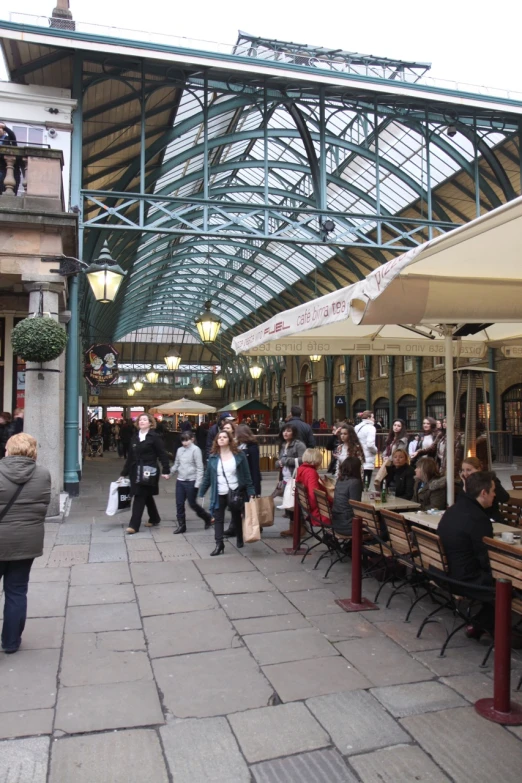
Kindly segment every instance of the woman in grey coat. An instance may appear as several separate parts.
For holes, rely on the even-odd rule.
[[[348,536],[352,535],[352,521],[354,514],[352,506],[350,504],[349,500],[361,501],[362,491],[362,486],[361,475],[362,469],[361,460],[356,457],[347,457],[340,466],[338,479],[335,486],[332,510],[332,516],[333,528],[335,532],[341,535]]]
[[[27,594],[30,572],[34,559],[43,554],[44,522],[50,500],[51,478],[48,469],[36,464],[37,441],[25,432],[10,437],[6,445],[6,456],[0,463],[0,579],[2,579],[5,598],[1,645],[5,653],[14,653],[19,649],[26,619],[27,607]]]
[[[292,477],[295,468],[302,462],[302,458],[306,448],[305,443],[299,439],[299,433],[297,428],[294,424],[288,423],[282,429],[281,434],[283,441],[276,466],[281,469],[281,478],[285,485]],[[287,509],[284,514],[290,519],[290,524],[288,529],[279,533],[283,537],[289,537],[293,535],[293,510]]]

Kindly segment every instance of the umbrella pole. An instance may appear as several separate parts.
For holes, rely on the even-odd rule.
[[[454,504],[455,476],[455,436],[454,403],[453,366],[453,348],[452,339],[453,333],[451,327],[447,326],[444,330],[445,350],[445,373],[446,395],[446,418],[447,422],[446,433],[446,466],[447,488],[447,506]]]

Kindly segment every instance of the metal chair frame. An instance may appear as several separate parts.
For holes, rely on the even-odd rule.
[[[331,569],[336,563],[340,562],[351,554],[351,536],[341,536],[335,532],[333,526],[332,509],[326,492],[316,489],[314,492],[319,510],[320,514],[329,520],[329,524],[326,525],[321,521],[323,528],[323,540],[328,549],[321,554],[314,567],[315,571],[322,559],[329,555],[331,560],[330,564],[323,578],[327,578]]]
[[[378,559],[372,567],[364,568],[362,578],[366,578],[371,577],[382,568],[386,568],[388,564],[388,560],[392,555],[392,551],[389,545],[384,539],[379,513],[372,505],[350,500],[350,504],[354,510],[354,515],[362,519],[363,525],[369,535],[365,540],[363,536],[362,548],[363,554],[366,558],[377,555]],[[392,572],[390,575],[385,577],[380,585],[374,598],[374,603],[376,603],[384,586],[390,582],[394,585],[395,577]]]
[[[307,493],[306,487],[300,482],[295,483],[297,501],[300,509],[301,525],[307,530],[307,535],[300,543],[307,548],[300,562],[303,563],[307,555],[315,548],[323,543],[323,529],[322,525],[314,525],[312,521],[313,517]],[[316,539],[316,543],[311,546],[306,542]],[[298,523],[295,520],[294,524]]]

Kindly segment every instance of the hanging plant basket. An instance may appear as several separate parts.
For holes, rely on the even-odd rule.
[[[17,324],[12,331],[11,339],[14,355],[21,357],[24,361],[44,363],[57,359],[65,349],[67,342],[67,335],[64,329],[52,318],[45,316],[40,316],[26,318]]]

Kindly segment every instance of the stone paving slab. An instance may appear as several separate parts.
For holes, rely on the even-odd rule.
[[[146,651],[146,644],[144,635],[142,630],[125,630],[121,631],[109,631],[96,633],[97,644],[104,649],[115,651]]]
[[[298,610],[284,596],[277,592],[269,592],[258,594],[230,595],[218,596],[218,601],[231,619],[241,619],[268,616],[271,615],[281,615],[294,613]]]
[[[267,578],[257,571],[216,574],[206,574],[206,580],[215,595],[225,595],[274,591],[274,586]]]
[[[53,617],[64,616],[67,599],[68,586],[66,582],[34,583],[29,582],[28,595],[28,607],[27,614],[28,618],[37,617]]]
[[[412,746],[400,746],[387,748],[363,755],[350,758],[350,762],[364,783],[415,783],[450,783],[449,779],[431,759],[420,748]],[[476,783],[481,779],[477,779]]]
[[[285,663],[263,666],[262,670],[283,702],[307,699],[312,697],[345,691],[362,689],[371,687],[371,683],[342,657],[338,656],[294,661]]]
[[[120,542],[116,543],[94,543],[90,545],[89,559],[89,563],[94,563],[119,562],[127,561],[127,551],[124,542]]]
[[[260,633],[245,636],[244,641],[260,665],[264,665],[331,656],[337,656],[339,652],[324,637],[317,629],[313,628],[298,629],[277,631],[268,633]]]
[[[51,568],[39,569],[34,572],[31,568],[30,583],[53,582],[68,582],[71,568],[65,567],[62,568],[58,567],[56,568]]]
[[[293,556],[279,555],[272,552],[269,556],[245,557],[251,562],[264,574],[268,576],[272,574],[282,574],[290,572],[295,572],[300,573],[304,570],[306,570],[304,565],[301,565],[299,557]]]
[[[76,783],[97,783],[103,781],[114,783],[143,783],[144,777],[154,783],[168,783],[168,775],[157,734],[150,730],[131,730],[59,739],[53,743],[51,761],[49,783],[65,783],[69,781]]]
[[[169,766],[173,773],[175,783],[247,783],[251,781],[250,773],[226,718],[221,717],[216,718],[173,720],[159,730]]]
[[[53,617],[49,618],[33,618],[28,620],[24,631],[22,645],[23,650],[57,648],[61,648],[64,626],[64,617]]]
[[[242,646],[238,636],[223,610],[219,609],[148,617],[144,618],[144,628],[148,643],[148,653],[151,658],[165,657],[170,656],[223,649],[228,649],[234,646]]]
[[[170,542],[158,542],[157,544],[158,548],[161,553],[164,560],[166,561],[180,559],[198,559],[199,555],[193,546],[186,542],[178,542],[175,540]]]
[[[65,629],[65,634],[72,633],[129,630],[141,628],[141,620],[136,603],[126,603],[124,604],[110,604],[72,607],[67,610]]]
[[[275,631],[288,630],[311,627],[311,623],[299,613],[295,613],[287,615],[277,615],[265,617],[259,617],[242,620],[234,620],[233,623],[239,634],[243,636],[248,634],[267,633]]]
[[[413,657],[424,664],[436,675],[442,677],[461,674],[474,673],[478,671],[487,650],[487,644],[478,644],[476,641],[473,645],[469,645],[464,648],[460,647],[454,648],[450,645],[446,652],[445,657],[441,658],[438,650],[418,652],[413,653]],[[494,652],[489,657],[486,669],[492,669],[494,661]]]
[[[153,669],[166,707],[177,717],[209,717],[266,705],[273,693],[271,687],[246,649],[242,648],[157,659],[153,660]]]
[[[154,550],[143,550],[129,551],[129,563],[139,563],[162,562],[162,558],[160,552],[156,549]]]
[[[0,713],[0,739],[8,739],[29,736],[51,734],[53,725],[54,715],[54,709],[39,709],[17,712],[10,712]]]
[[[71,734],[163,724],[163,714],[154,682],[125,682],[96,685],[60,688],[56,710],[55,729]]]
[[[401,723],[429,755],[436,759],[438,763],[449,776],[459,783],[477,783],[477,781],[502,781],[502,783],[520,783],[522,763],[522,744],[502,727],[485,720],[476,713],[473,707],[467,707],[425,714],[403,719]]]
[[[71,586],[68,599],[68,606],[88,606],[86,605],[125,603],[132,602],[136,600],[134,588],[132,584],[128,583],[122,584],[109,584],[105,585],[101,584]]]
[[[152,672],[148,656],[144,651],[126,650],[112,650],[111,640],[105,643],[104,634],[75,633],[77,634],[67,634],[65,638],[60,678],[61,685],[68,687],[109,683],[152,680]],[[122,631],[121,634],[134,633]]]
[[[133,581],[136,586],[167,583],[168,584],[182,582],[202,582],[202,577],[192,560],[184,562],[163,562],[159,564],[150,565],[144,564],[132,564],[131,569]]]
[[[49,739],[41,737],[0,742],[0,780],[4,783],[46,783],[49,748]]]
[[[412,684],[398,685],[371,689],[371,692],[391,714],[398,718],[451,708],[467,706],[466,701],[459,696],[450,688],[441,683],[432,681]]]
[[[335,603],[337,596],[331,590],[325,589],[314,589],[312,590],[298,591],[287,593],[287,597],[305,617],[343,612],[342,608]]]
[[[323,747],[330,745],[330,738],[303,704],[287,704],[250,710],[229,715],[230,723],[241,748],[248,762],[255,762]]]
[[[493,698],[493,687],[492,672],[486,672],[478,671],[474,673],[463,675],[458,675],[442,678],[442,682],[453,689],[467,700],[472,703],[482,698]],[[511,688],[514,700],[522,705],[522,692],[518,691],[518,699],[516,689],[519,679],[519,675],[514,676],[513,670],[511,676]]]
[[[106,564],[89,564],[73,566],[71,570],[71,585],[119,584],[131,581],[130,573],[128,564],[124,563],[110,563]]]
[[[413,652],[429,650],[440,650],[446,639],[446,632],[444,627],[437,623],[429,624],[423,630],[421,638],[417,638],[416,636],[420,623],[413,622],[407,623],[384,622],[379,624],[379,630],[384,633],[390,638],[409,652]],[[450,643],[449,651],[456,647],[463,646],[469,646],[469,641],[462,630],[460,634],[456,634],[453,638]]]
[[[383,708],[377,700],[366,691],[360,690],[317,697],[307,700],[306,704],[317,719],[330,735],[341,754],[349,756],[391,745],[407,743],[411,740],[408,735],[400,726]]]
[[[241,572],[255,571],[256,567],[249,559],[240,555],[230,554],[226,554],[223,556],[203,559],[194,561],[195,567],[204,575],[227,573],[229,574]]]
[[[218,605],[216,600],[209,588],[203,583],[178,583],[143,585],[136,588],[141,613],[143,617],[147,616],[171,614],[179,612],[185,612],[212,609]]]
[[[37,571],[47,567],[52,549],[50,548],[44,548],[41,556],[35,559],[33,565],[31,569],[31,577]],[[70,565],[70,563],[66,563],[64,564],[55,562],[54,565],[58,566],[65,565]]]
[[[324,588],[324,583],[319,576],[314,575],[302,569],[301,571],[289,571],[281,574],[269,574],[269,578],[272,584],[284,593],[291,592]]]
[[[297,780],[301,783],[357,783],[358,779],[347,767],[344,761],[337,751],[329,749],[330,750],[318,750],[302,754],[255,764],[251,769],[256,783],[292,783]]]
[[[88,562],[89,554],[89,545],[60,545],[53,548],[48,560],[49,567],[64,567],[73,566],[79,564],[84,564]]]
[[[433,675],[428,668],[413,660],[405,650],[386,637],[382,636],[371,636],[365,639],[354,639],[337,643],[336,647],[347,660],[351,663],[375,685],[390,685],[417,682],[432,679]]]
[[[381,631],[368,621],[363,618],[360,613],[356,612],[352,613],[346,612],[341,613],[336,613],[328,614],[323,617],[319,615],[311,617],[309,621],[323,633],[327,639],[332,642],[342,641],[354,638],[365,638],[369,636],[379,636]]]
[[[60,651],[52,649],[40,650],[25,650],[21,649],[16,655],[1,655],[0,660],[0,679],[1,687],[0,712],[7,712],[49,708],[54,706],[56,700],[57,676],[60,655]]]
[[[142,538],[137,538],[136,536],[126,537],[126,545],[129,552],[135,550],[151,550],[156,552],[158,548],[155,542],[152,537]]]

